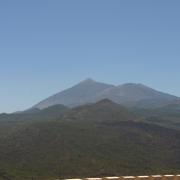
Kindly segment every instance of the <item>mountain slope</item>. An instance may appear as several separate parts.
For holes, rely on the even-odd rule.
[[[58,105],[51,106],[47,108],[41,110],[36,108],[34,108],[24,111],[16,113],[8,114],[0,114],[0,122],[8,122],[17,121],[21,122],[26,121],[38,121],[39,119],[44,120],[51,120],[56,119],[62,117],[64,113],[66,113],[69,109],[69,108],[63,105],[58,104]]]
[[[117,103],[122,104],[128,106],[149,107],[156,106],[162,106],[172,102],[179,98],[176,97],[176,96],[171,95],[161,92],[155,90],[144,85],[140,84],[128,83],[129,84],[125,84],[106,90],[102,93],[99,96],[100,99],[105,98],[111,99],[113,101]]]
[[[173,103],[165,106],[151,109],[147,109],[139,108],[131,109],[133,112],[139,116],[144,117],[144,120],[150,123],[152,123],[156,124],[170,128],[172,128],[180,130],[180,103],[178,102]]]
[[[66,114],[65,114],[63,118],[67,120],[71,120],[75,121],[76,120],[81,121],[100,122],[127,121],[131,121],[136,119],[136,116],[130,111],[124,107],[107,99],[104,99],[96,103],[87,105],[81,106],[74,108],[71,110]]]
[[[89,103],[95,102],[95,99],[94,99],[96,95],[97,94],[105,90],[106,89],[113,87],[112,85],[96,82],[90,79],[87,79],[74,86],[73,87],[59,93],[50,97],[34,106],[34,108],[38,108],[41,109],[54,105],[58,104],[62,104],[68,106],[76,106],[84,104]]]
[[[42,109],[58,104],[62,104],[66,106],[73,107],[90,103],[93,103],[103,99],[107,98],[111,100],[124,106],[133,107],[133,106],[150,108],[155,107],[159,107],[173,103],[175,101],[179,100],[179,98],[175,96],[160,92],[141,84],[132,84],[134,83],[124,84],[119,86],[115,86],[102,83],[89,79],[86,80],[81,82],[73,87],[56,94],[42,101],[33,107],[34,108]]]
[[[40,119],[27,124],[13,126],[17,129],[12,131],[5,136],[0,136],[0,167],[4,172],[15,180],[20,180],[29,179],[33,177],[39,180],[49,178],[69,178],[76,177],[124,175],[136,175],[162,173],[178,173],[180,165],[180,131],[135,121],[131,112],[117,104],[106,99],[94,104],[82,106],[69,111],[62,117],[56,120],[46,121]],[[5,127],[8,133],[9,129],[7,123]]]

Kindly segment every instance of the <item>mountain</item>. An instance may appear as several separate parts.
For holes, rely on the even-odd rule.
[[[120,105],[108,99],[103,99],[96,103],[87,105],[81,106],[74,108],[64,115],[63,118],[67,120],[71,120],[76,121],[76,120],[80,121],[101,122],[107,122],[126,121],[131,121],[136,119],[136,116],[131,111]]]
[[[179,99],[178,97],[161,92],[155,90],[144,85],[131,83],[125,84],[118,86],[111,85],[103,83],[97,82],[91,79],[87,79],[68,89],[54,95],[42,101],[33,107],[34,108],[42,109],[58,104],[62,104],[66,106],[73,107],[90,103],[93,103],[106,98],[111,100],[124,106],[131,107],[135,106],[138,107],[148,107],[146,108],[158,107],[170,104],[175,101]]]
[[[58,104],[63,104],[63,105],[72,107],[82,105],[87,103],[91,103],[95,102],[95,98],[97,94],[105,90],[106,89],[114,87],[113,85],[104,84],[104,83],[95,82],[95,81],[91,79],[87,79],[74,86],[73,87],[56,94],[46,99],[34,106],[34,108],[43,109],[50,106]]]
[[[129,83],[128,84],[124,84],[110,89],[105,90],[99,97],[100,99],[102,98],[106,98],[110,99],[115,102],[126,106],[131,106],[146,107],[150,107],[161,106],[166,105],[173,102],[178,99],[176,96],[170,95],[166,93],[160,92],[144,85],[143,84],[139,84]]]
[[[148,123],[138,121],[139,117],[135,117],[131,111],[107,99],[105,99],[96,103],[85,105],[68,110],[59,118],[49,120],[42,118],[29,121],[6,121],[0,122],[0,179],[2,174],[6,174],[9,179],[17,180],[34,179],[50,179],[80,177],[78,178],[89,177],[95,177],[129,175],[156,174],[157,173],[163,174],[168,173],[180,173],[180,131],[163,127]],[[51,109],[58,109],[56,106],[44,111],[55,111]],[[26,117],[28,114],[24,114]]]

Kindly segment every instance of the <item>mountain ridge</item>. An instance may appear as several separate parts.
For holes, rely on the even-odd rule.
[[[117,86],[100,82],[98,82],[90,78],[88,78],[73,86],[47,98],[43,100],[34,106],[32,107],[34,108],[43,109],[54,105],[61,104],[70,107],[74,107],[86,104],[93,103],[97,102],[103,99],[109,99],[114,102],[115,102],[124,106],[133,107],[133,106],[148,107],[153,107],[167,105],[173,101],[179,100],[180,98],[179,97],[158,91],[147,86],[139,83],[127,83],[120,85]]]

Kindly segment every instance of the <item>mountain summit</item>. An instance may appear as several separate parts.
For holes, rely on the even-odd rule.
[[[68,106],[73,107],[85,104],[90,103],[96,102],[96,96],[100,93],[107,89],[115,87],[113,85],[97,82],[89,78],[88,78],[74,86],[68,89],[54,95],[42,101],[35,106],[36,108],[43,109],[53,105],[60,104],[62,104]]]
[[[103,99],[108,99],[119,104],[130,107],[134,106],[143,107],[157,107],[170,104],[175,101],[179,99],[178,97],[161,92],[158,91],[146,86],[142,84],[129,83],[117,86],[112,85],[99,82],[97,82],[89,78],[82,81],[76,85],[68,89],[58,93],[42,101],[33,107],[34,108],[43,109],[54,105],[61,104],[70,107],[75,107],[81,105],[92,103],[94,103]]]

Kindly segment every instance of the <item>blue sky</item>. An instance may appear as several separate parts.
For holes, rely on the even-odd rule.
[[[11,112],[24,109],[30,107],[39,101],[84,79],[90,77],[96,80],[114,84],[120,84],[128,82],[142,83],[159,90],[180,96],[180,82],[179,84],[180,73],[180,1],[176,0],[151,0],[147,1],[141,0],[91,0],[87,1],[81,0],[33,0],[29,1],[19,0],[8,0],[0,2],[0,108],[0,112]]]

